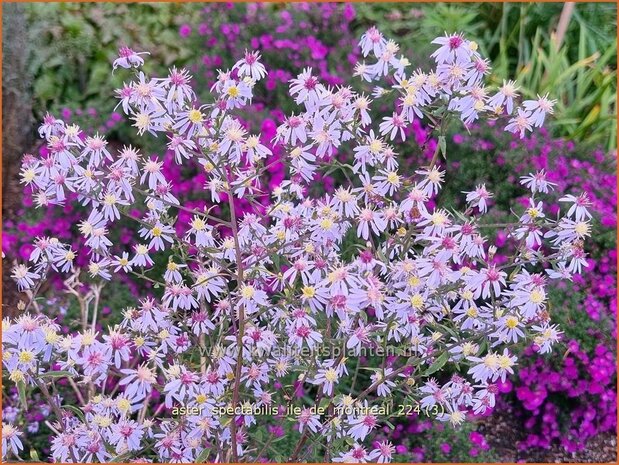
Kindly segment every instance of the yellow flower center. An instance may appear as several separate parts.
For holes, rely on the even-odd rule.
[[[439,226],[444,225],[447,219],[445,215],[439,212],[434,212],[436,213],[433,213],[431,218],[434,225]]]
[[[590,232],[590,227],[588,223],[582,222],[580,222],[576,224],[574,229],[577,234],[581,237],[588,236]]]
[[[415,295],[411,297],[410,301],[413,308],[417,309],[421,308],[424,304],[424,300],[422,296],[419,294],[415,294]]]
[[[254,296],[255,292],[255,289],[251,286],[244,286],[241,292],[242,297],[245,299],[250,299]]]
[[[504,355],[500,355],[499,357],[498,355],[498,364],[500,368],[505,369],[509,368],[514,365],[512,361],[508,356]]]
[[[382,150],[383,146],[382,142],[379,140],[373,140],[369,145],[370,150],[372,154],[378,154]]]
[[[239,96],[240,92],[237,86],[230,86],[227,90],[227,95],[230,97],[235,98]]]
[[[333,226],[333,222],[332,220],[328,218],[325,218],[321,220],[320,225],[321,229],[325,230],[330,230]]]
[[[12,381],[16,383],[25,381],[25,377],[23,372],[20,370],[15,370],[10,373],[9,378]]]
[[[325,379],[329,382],[335,382],[337,379],[337,373],[333,368],[329,368],[325,373]]]
[[[471,307],[467,310],[466,315],[472,318],[476,318],[478,316],[478,312],[476,308],[477,307]]]
[[[122,412],[127,412],[131,407],[129,400],[122,398],[117,401],[117,408]]]
[[[193,109],[191,110],[190,110],[188,114],[188,118],[192,123],[197,124],[202,122],[204,116],[199,110]]]
[[[539,304],[543,302],[545,298],[545,294],[540,290],[536,288],[531,292],[530,297],[530,301],[535,304]]]
[[[30,351],[26,350],[23,350],[19,355],[19,361],[22,363],[30,363],[34,358],[34,353]]]
[[[259,139],[255,136],[249,136],[246,142],[247,147],[252,148],[253,148],[257,147],[259,143]]]
[[[408,284],[413,287],[415,287],[419,285],[421,281],[419,277],[417,276],[411,276],[408,280]]]
[[[316,292],[315,288],[312,286],[305,286],[302,291],[304,299],[305,298],[312,298],[315,296]]]
[[[400,179],[396,172],[389,172],[387,176],[387,182],[389,182],[391,184],[395,185],[399,184],[400,180]]]

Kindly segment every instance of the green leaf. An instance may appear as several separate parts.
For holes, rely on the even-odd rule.
[[[111,459],[110,460],[111,463],[123,463],[127,461],[125,460],[131,457],[131,453],[125,453],[114,457]]]
[[[37,79],[34,85],[34,92],[36,97],[41,100],[50,100],[57,96],[57,92],[56,83],[53,77],[49,74],[45,74],[41,76],[41,78]]]
[[[438,357],[430,367],[425,371],[424,376],[428,376],[436,372],[442,368],[447,362],[449,358],[450,354],[446,351]]]
[[[438,137],[438,142],[441,153],[443,156],[445,160],[447,156],[446,151],[446,136],[441,135],[441,136]]]
[[[39,376],[42,378],[59,378],[70,377],[74,376],[70,372],[66,371],[49,371]]]
[[[80,420],[84,423],[85,423],[85,417],[83,413],[79,408],[72,405],[63,405],[62,408],[66,409],[72,412],[77,415]]]
[[[209,449],[205,448],[198,456],[197,458],[196,458],[194,463],[205,463],[205,462],[208,457],[209,453]]]
[[[330,398],[322,398],[319,404],[319,408],[325,410],[326,410],[329,404],[331,403],[332,399]]]
[[[17,387],[20,401],[24,409],[27,410],[26,391],[26,387],[24,382],[22,381],[18,381],[17,383]]]
[[[36,450],[32,449],[31,449],[30,453],[30,457],[32,461],[36,462],[40,462],[40,459]]]

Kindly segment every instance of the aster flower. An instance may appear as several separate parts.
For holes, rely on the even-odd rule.
[[[397,386],[392,380],[388,379],[393,372],[392,368],[388,367],[384,369],[384,373],[380,371],[376,371],[371,375],[371,379],[372,383],[379,383],[376,391],[378,396],[383,397],[388,396],[391,392],[392,387],[393,388]]]
[[[324,87],[317,78],[312,75],[312,68],[307,68],[294,79],[290,80],[290,96],[294,97],[297,104],[304,104],[308,110],[316,108],[322,100],[322,92],[324,91]]]
[[[175,67],[172,67],[169,71],[168,79],[164,81],[167,87],[166,107],[168,111],[173,112],[183,107],[186,103],[194,101],[196,97],[194,92],[190,84],[191,77],[186,69],[179,70]]]
[[[309,135],[317,146],[316,147],[315,155],[319,158],[325,155],[329,155],[340,146],[340,137],[342,133],[340,125],[337,121],[332,123],[325,121],[322,117],[318,116],[312,121],[312,130]]]
[[[363,441],[367,437],[370,432],[378,426],[378,420],[376,416],[370,413],[362,414],[356,417],[349,419],[348,423],[351,426],[347,433],[354,439]],[[362,409],[369,410],[367,402],[366,400],[362,408]]]
[[[290,153],[292,173],[300,175],[306,182],[311,182],[317,167],[313,164],[317,157],[309,151],[313,146],[309,145],[304,147],[295,147]]]
[[[111,443],[116,444],[116,453],[141,449],[141,441],[144,434],[143,427],[133,420],[121,419],[120,422],[111,426],[112,433],[109,439]]]
[[[499,342],[516,343],[526,336],[522,330],[523,325],[517,315],[507,315],[500,318],[496,325],[496,332],[491,334],[490,337],[497,338]]]
[[[514,133],[519,133],[520,138],[523,138],[525,134],[525,131],[532,131],[533,124],[532,117],[531,113],[518,108],[517,111],[517,116],[509,120],[508,124],[505,128],[505,130]]]
[[[202,112],[204,108],[198,108],[192,107],[191,109],[181,112],[177,115],[177,121],[173,127],[176,130],[187,139],[191,139],[195,135],[200,135],[207,125],[206,115]],[[181,140],[175,145],[179,145],[183,142]]]
[[[134,247],[135,253],[135,257],[131,260],[130,264],[134,266],[145,267],[152,266],[154,263],[152,259],[149,254],[149,247],[143,244],[136,244]]]
[[[403,142],[406,138],[404,130],[406,126],[406,120],[402,114],[393,113],[392,117],[384,117],[382,122],[379,127],[380,133],[382,135],[389,134],[389,139],[393,141],[398,133]]]
[[[360,77],[364,80],[371,83],[374,77],[373,68],[369,67],[365,62],[366,61],[356,62],[354,69],[353,76]]]
[[[534,174],[530,173],[530,174],[526,176],[522,176],[520,183],[531,190],[533,194],[537,192],[547,193],[557,185],[551,182],[547,181],[547,175],[543,169]]]
[[[249,284],[245,284],[239,291],[240,295],[239,304],[244,306],[247,313],[252,313],[257,311],[259,305],[268,305],[268,298],[266,293],[262,290],[257,288],[253,285]]]
[[[369,453],[368,458],[371,461],[379,463],[389,463],[392,461],[392,457],[396,450],[395,446],[388,441],[384,440],[376,444],[376,448]]]
[[[332,458],[333,462],[340,463],[368,463],[371,459],[369,455],[366,450],[362,446],[355,443],[351,449],[347,452],[341,452],[339,456]]]
[[[165,404],[167,408],[171,408],[175,399],[179,404],[183,404],[186,398],[193,396],[193,393],[196,387],[196,383],[199,381],[199,377],[195,374],[188,370],[183,366],[173,365],[168,371],[168,380],[164,387],[165,397]]]
[[[487,105],[498,113],[497,109],[505,107],[507,114],[512,114],[514,107],[514,99],[518,97],[518,92],[519,87],[517,87],[515,82],[511,80],[507,81],[504,80],[502,86],[497,93],[488,100]]]
[[[587,208],[592,206],[592,203],[588,196],[587,192],[583,192],[577,197],[573,195],[569,194],[564,196],[559,199],[560,202],[571,202],[572,204],[567,212],[567,216],[572,217],[577,221],[584,221],[593,217]]]
[[[130,397],[134,397],[140,399],[144,399],[152,391],[154,383],[156,383],[155,372],[144,363],[137,368],[128,368],[120,370],[123,375],[124,375],[119,384],[125,386],[125,393]]]
[[[190,159],[193,155],[192,151],[196,151],[196,147],[194,142],[188,138],[184,138],[179,136],[169,136],[170,140],[167,146],[168,149],[174,152],[176,163],[181,164],[183,159]]]
[[[277,128],[277,133],[275,139],[276,141],[295,145],[298,141],[304,144],[307,140],[307,122],[300,116],[295,116],[294,114],[285,119],[284,123]]]
[[[361,210],[357,219],[359,223],[357,229],[357,236],[368,240],[370,236],[370,230],[377,235],[381,234],[387,227],[387,223],[384,218],[384,216],[381,212],[377,212],[367,208],[362,210]]]
[[[38,274],[30,271],[28,267],[22,264],[18,264],[13,268],[12,273],[12,277],[16,282],[20,291],[21,291],[34,287],[34,280],[39,279],[41,276]]]
[[[371,52],[377,57],[381,55],[387,43],[387,41],[384,37],[382,33],[375,27],[371,27],[362,35],[360,40],[359,45],[362,51],[363,57],[367,56]]]
[[[562,333],[556,325],[551,325],[545,322],[544,324],[532,326],[532,330],[536,333],[534,340],[535,344],[539,347],[540,353],[549,353],[553,344],[560,340]]]
[[[353,107],[355,111],[359,113],[360,121],[362,126],[366,126],[370,124],[372,120],[368,112],[370,104],[373,102],[366,97],[366,96],[362,94],[357,96],[353,102]]]
[[[317,373],[312,382],[317,385],[322,386],[322,392],[328,396],[330,396],[333,394],[334,384],[338,383],[339,375],[337,371],[331,364],[327,364],[326,366],[319,369]]]
[[[493,197],[493,194],[489,193],[486,189],[485,184],[481,184],[476,187],[475,191],[469,192],[462,192],[467,194],[466,201],[470,203],[472,207],[477,207],[482,214],[487,212],[487,200]]]
[[[139,56],[145,54],[147,55],[151,53],[147,52],[136,52],[128,47],[124,46],[119,49],[118,55],[120,56],[113,62],[113,67],[114,71],[119,66],[127,69],[133,67],[139,67],[144,64],[144,60]]]
[[[253,97],[252,89],[253,83],[248,77],[244,80],[238,81],[230,79],[225,81],[221,92],[226,104],[226,108],[229,109],[240,108],[246,105],[248,101],[251,101]]]
[[[81,152],[81,156],[89,159],[89,165],[94,166],[99,166],[104,158],[113,162],[113,158],[107,149],[107,141],[97,133],[94,136],[86,138],[84,150]]]
[[[174,229],[170,226],[158,222],[151,228],[142,227],[139,231],[140,236],[150,241],[148,248],[158,250],[165,250],[166,247],[165,242],[172,244],[174,241],[173,237],[175,233]]]
[[[431,43],[436,44],[441,46],[430,56],[435,59],[438,64],[447,63],[460,62],[464,63],[470,61],[472,55],[476,47],[464,38],[462,34],[456,34],[448,35],[446,32],[445,36],[434,39]]]
[[[256,81],[264,78],[267,74],[265,67],[260,61],[260,53],[256,51],[248,52],[246,49],[244,58],[236,62],[232,69],[234,70],[238,70],[238,75],[242,77],[247,76]]]
[[[40,137],[44,138],[49,140],[51,136],[59,135],[62,130],[65,126],[64,121],[56,118],[48,112],[47,112],[43,119],[42,123],[38,130]]]
[[[321,334],[305,324],[301,324],[297,326],[290,326],[288,334],[290,343],[300,348],[305,344],[311,349],[322,342],[322,338]]]
[[[240,162],[245,142],[246,131],[237,120],[227,119],[225,123],[222,125],[223,139],[218,147],[219,153],[223,154],[227,153],[231,160],[236,163]]]
[[[259,136],[251,135],[246,140],[246,155],[247,159],[250,164],[254,164],[254,162],[260,159],[264,159],[272,154],[271,150],[264,145],[260,143]]]
[[[306,429],[315,433],[318,432],[321,426],[320,420],[320,416],[316,414],[312,414],[310,408],[303,408],[297,419],[299,426],[299,432],[302,433],[304,429]]]
[[[164,131],[170,124],[170,117],[164,108],[158,109],[144,109],[137,112],[129,118],[134,121],[134,125],[132,125],[138,129],[138,134],[143,135],[146,131],[156,137],[158,132]]]
[[[552,242],[555,244],[562,242],[572,242],[583,239],[590,236],[591,230],[590,222],[586,221],[574,221],[563,217],[558,223],[556,231],[550,231],[545,234],[545,237],[555,237]]]
[[[440,171],[437,167],[433,167],[433,168],[429,170],[425,169],[416,171],[417,174],[424,176],[424,178],[418,185],[419,188],[423,190],[424,193],[430,197],[438,193],[441,185],[444,180],[445,171]]]
[[[497,270],[495,265],[491,265],[490,267],[483,269],[479,272],[474,274],[468,281],[468,288],[473,291],[475,298],[481,297],[485,299],[489,297],[491,288],[496,298],[502,294],[501,286],[506,286],[505,278],[508,276],[505,272]]]
[[[538,95],[536,100],[525,100],[522,105],[527,112],[531,112],[529,119],[532,126],[537,127],[541,127],[544,122],[546,114],[553,114],[553,106],[558,101],[549,99],[547,94],[542,97]]]

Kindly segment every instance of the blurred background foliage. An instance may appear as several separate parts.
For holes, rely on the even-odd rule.
[[[548,92],[558,100],[553,125],[553,135],[601,144],[608,149],[616,148],[616,14],[616,3],[577,3],[568,17],[564,36],[558,39],[556,32],[565,3],[487,3],[459,4],[451,3],[356,3],[356,20],[351,24],[357,35],[374,23],[389,37],[395,37],[404,50],[412,53],[413,65],[423,65],[431,48],[430,41],[444,32],[463,32],[477,41],[494,66],[490,82],[500,84],[505,79],[515,77],[529,97]],[[178,29],[182,24],[195,22],[203,7],[195,3],[119,4],[38,3],[27,6],[28,34],[32,45],[29,62],[34,81],[34,116],[39,120],[46,109],[58,112],[61,107],[93,107],[100,113],[111,112],[109,95],[121,82],[118,76],[110,77],[110,64],[122,43],[150,52],[155,56],[149,63],[161,66],[196,64],[202,51],[187,47],[179,38]],[[230,19],[246,5],[237,5],[229,10]],[[286,7],[281,4],[271,4],[275,11]]]
[[[30,75],[34,76],[33,87],[34,101],[33,110],[36,121],[40,121],[47,111],[60,116],[62,108],[86,110],[83,117],[109,116],[116,103],[112,97],[114,89],[122,86],[122,78],[117,74],[111,75],[111,63],[116,57],[120,46],[125,45],[150,52],[154,59],[148,61],[145,70],[163,72],[170,65],[182,66],[197,56],[195,50],[188,49],[178,36],[179,24],[194,20],[200,13],[200,5],[177,3],[154,3],[120,4],[103,3],[30,3],[26,5],[27,34],[30,42],[28,69]],[[130,138],[128,131],[121,138]],[[158,65],[159,69],[154,70],[150,67]]]
[[[464,31],[467,36],[477,41],[484,54],[494,64],[490,83],[501,84],[504,79],[515,78],[522,88],[530,92],[526,97],[548,93],[558,101],[553,122],[554,135],[576,140],[585,140],[602,144],[609,149],[616,149],[616,130],[617,54],[616,33],[617,10],[615,3],[577,3],[567,21],[567,28],[560,44],[555,34],[565,3],[500,3],[459,4],[451,3],[429,4],[361,4],[357,5],[360,26],[365,27],[376,22],[387,35],[394,37],[405,47],[414,49],[421,65],[430,50],[430,41],[443,31],[451,33]]]

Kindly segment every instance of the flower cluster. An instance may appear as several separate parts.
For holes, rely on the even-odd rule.
[[[489,157],[497,162],[492,171],[501,171],[495,182],[514,182],[516,176],[530,172],[543,172],[545,178],[554,188],[548,200],[547,209],[554,216],[567,203],[574,212],[585,200],[597,226],[593,239],[586,247],[591,256],[586,260],[589,265],[583,273],[574,275],[571,282],[561,283],[553,291],[565,304],[550,311],[552,315],[569,322],[560,352],[550,357],[526,359],[517,377],[504,385],[504,391],[515,394],[503,398],[497,405],[498,410],[506,410],[520,419],[525,434],[519,446],[523,450],[535,447],[548,448],[557,443],[570,452],[582,449],[589,439],[602,432],[611,431],[616,427],[616,371],[612,352],[615,345],[616,297],[616,201],[617,183],[614,171],[616,155],[589,149],[561,139],[551,138],[545,129],[522,140],[509,139],[496,128],[472,127],[470,134],[457,134],[452,138],[455,143],[454,157],[463,160],[460,167],[453,161],[452,166],[464,173],[475,168],[473,164]],[[509,210],[528,205],[529,199],[520,189],[505,194],[493,220],[503,221]],[[495,243],[500,247],[496,257],[502,262],[508,261],[512,244],[500,230]],[[477,154],[475,163],[469,155],[472,151]],[[533,345],[528,354],[534,354],[538,349]],[[539,183],[540,177],[528,181]],[[503,190],[510,189],[506,183]],[[499,210],[505,211],[500,217]]]
[[[564,200],[577,206],[555,220],[544,212],[544,196],[553,186],[539,173],[521,179],[530,191],[528,208],[514,217],[513,235],[520,245],[507,263],[496,262],[496,249],[484,235],[481,220],[493,195],[482,184],[468,194],[466,211],[449,211],[435,203],[446,173],[438,167],[438,155],[446,153],[443,125],[452,116],[468,123],[487,115],[511,114],[514,102],[507,98],[504,110],[498,111],[482,81],[490,66],[461,34],[436,39],[435,70],[407,72],[407,59],[397,56],[399,46],[372,27],[360,40],[362,53],[379,61],[356,66],[356,74],[370,83],[385,78],[385,86],[372,89],[373,100],[396,94],[396,111],[374,127],[370,97],[349,87],[324,85],[309,68],[290,81],[289,95],[299,107],[276,128],[273,144],[279,146],[289,173],[269,194],[261,183],[273,152],[234,115],[253,100],[257,82],[267,75],[258,52],[250,51],[229,70],[220,71],[207,103],[198,102],[187,70],[172,68],[165,78],[150,77],[140,70],[143,57],[124,47],[113,68],[135,69],[135,78],[117,91],[118,103],[139,135],[163,136],[178,165],[192,159],[201,166],[205,177],[203,191],[222,214],[182,206],[164,172],[161,158],[128,146],[116,153],[99,134],[83,137],[80,128],[48,115],[39,131],[49,150],[47,157],[25,157],[21,180],[32,188],[37,206],[64,204],[71,192],[88,213],[78,225],[85,247],[77,252],[55,238],[37,237],[28,265],[16,264],[13,274],[19,286],[34,294],[51,270],[66,274],[74,269],[76,254],[88,256],[87,272],[96,284],[124,273],[152,282],[160,292],[143,296],[123,311],[122,323],[103,332],[95,331],[97,313],[83,300],[83,331],[63,336],[52,319],[27,314],[3,325],[3,363],[19,390],[38,389],[48,399],[56,418],[51,457],[63,462],[151,459],[173,462],[256,460],[272,454],[268,446],[277,433],[262,443],[255,433],[274,417],[282,419],[299,441],[289,453],[289,461],[303,460],[319,440],[331,460],[343,462],[390,461],[395,448],[387,441],[364,446],[384,419],[376,409],[400,393],[425,409],[437,409],[439,420],[458,426],[471,413],[484,413],[496,404],[497,384],[513,373],[517,362],[516,343],[530,339],[546,353],[561,334],[547,313],[547,283],[570,277],[586,265],[583,242],[590,233],[590,214],[576,197]],[[423,117],[441,134],[431,163],[408,174],[402,173],[393,140],[406,137],[408,126]],[[345,382],[352,364],[366,348],[397,355],[375,360],[371,376],[354,376],[353,386]],[[340,170],[345,180],[334,192],[312,197],[307,190],[323,168]],[[130,252],[121,252],[109,237],[122,216],[136,223]],[[70,378],[81,408],[72,410],[48,388],[62,377]],[[519,111],[539,125],[552,107],[527,100]],[[262,215],[238,212],[234,198],[243,198],[252,205],[267,194],[271,198]],[[300,390],[316,404],[288,406]],[[159,415],[180,405],[189,411],[179,419]],[[352,149],[353,159],[343,164],[335,156],[345,145]],[[253,412],[259,406],[273,413],[266,418]],[[166,261],[163,274],[153,265],[164,256]],[[456,369],[451,377],[441,370],[448,363]],[[163,398],[151,415],[151,398]],[[14,454],[20,446],[15,432],[11,449]],[[103,388],[115,381],[112,391]]]

